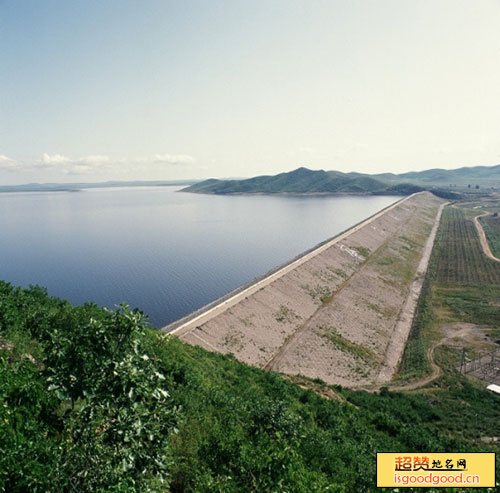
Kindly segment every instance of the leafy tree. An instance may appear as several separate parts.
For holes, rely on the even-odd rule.
[[[118,491],[134,488],[143,491],[155,491],[158,484],[167,487],[169,479],[170,453],[166,437],[174,427],[176,419],[176,409],[171,405],[166,387],[167,377],[157,370],[155,363],[145,350],[143,341],[145,333],[144,315],[137,310],[131,312],[125,304],[119,310],[104,313],[99,319],[92,318],[86,323],[77,323],[71,332],[55,331],[47,350],[50,363],[49,389],[61,399],[67,398],[71,399],[71,409],[64,435],[64,444],[58,470],[60,479],[69,478],[71,487],[79,491],[103,491],[111,485]]]

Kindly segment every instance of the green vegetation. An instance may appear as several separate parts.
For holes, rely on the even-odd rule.
[[[481,166],[451,170],[436,169],[417,172],[404,173],[399,175],[388,173],[373,175],[353,172],[347,173],[336,171],[311,170],[302,167],[293,171],[272,176],[261,176],[239,180],[224,180],[210,179],[187,187],[184,191],[203,193],[226,194],[251,193],[293,193],[298,194],[321,193],[351,193],[407,195],[424,190],[429,190],[443,198],[455,200],[465,195],[470,196],[484,195],[494,187],[500,188],[500,165],[489,167]]]
[[[0,491],[102,491],[111,485],[118,491],[154,488],[168,481],[172,456],[164,438],[173,431],[177,419],[176,410],[165,389],[166,378],[148,354],[146,333],[141,312],[129,310],[124,306],[115,312],[108,312],[91,303],[77,308],[66,302],[48,297],[43,289],[34,287],[29,290],[15,289],[4,283],[0,283],[0,334],[2,345],[0,362]]]
[[[376,359],[374,354],[370,349],[354,343],[340,334],[336,328],[332,327],[320,327],[322,336],[329,340],[333,346],[341,351],[348,353],[370,365],[374,363]]]
[[[428,358],[427,351],[430,345],[430,338],[433,334],[433,326],[434,318],[430,295],[430,285],[436,268],[435,253],[436,249],[434,249],[418,302],[415,314],[410,332],[399,369],[398,378],[404,380],[422,376],[430,373],[430,364]]]
[[[369,248],[361,246],[356,246],[358,247],[351,247],[355,250],[362,256],[366,258],[370,255],[371,252]]]
[[[419,252],[414,241],[411,245],[406,241],[399,240],[399,243],[391,245],[387,244],[383,246],[368,259],[368,263],[372,263],[372,265],[376,265],[379,271],[384,272],[384,280],[389,283],[394,282],[390,279],[395,277],[397,286],[403,281],[407,283],[413,279],[415,268],[419,256]]]
[[[324,304],[330,302],[332,295],[332,290],[327,286],[318,284],[314,286],[310,286],[309,284],[305,284],[300,287],[314,300],[320,300],[320,302]]]
[[[480,219],[482,225],[489,244],[492,252],[497,258],[500,258],[500,218],[497,216],[487,216]]]
[[[332,272],[337,276],[340,278],[345,280],[346,279],[349,277],[347,273],[341,269],[337,268],[334,268],[330,266],[327,266],[327,269],[331,272]]]
[[[440,169],[432,169],[416,172],[410,172],[397,175],[388,173],[386,174],[374,175],[380,179],[384,179],[390,182],[404,181],[422,186],[429,185],[438,186],[444,189],[464,191],[463,189],[477,192],[484,188],[500,187],[500,165],[495,166],[486,166],[464,167],[450,170]]]
[[[50,296],[38,286],[25,290],[0,282],[0,491],[18,492],[181,491],[218,492],[263,491],[315,492],[334,491],[375,491],[375,453],[382,451],[489,451],[493,447],[478,440],[499,425],[498,397],[453,376],[446,377],[438,394],[406,395],[384,391],[379,395],[333,387],[345,399],[327,400],[276,375],[240,363],[229,357],[207,352],[145,327],[143,315],[124,306],[112,313],[89,303],[79,308]],[[318,380],[310,386],[326,396],[334,393]],[[345,340],[335,337],[335,344],[343,344]]]
[[[436,280],[441,283],[464,284],[471,284],[478,285],[487,284],[496,285],[500,284],[500,264],[486,257],[482,251],[476,228],[472,220],[467,217],[463,210],[457,207],[448,207],[444,210],[441,226],[438,233],[439,250],[437,275]]]
[[[261,176],[243,180],[220,180],[210,179],[186,188],[184,191],[208,193],[294,193],[353,193],[382,192],[387,188],[385,184],[367,175],[352,175],[334,171],[327,172],[323,171],[313,171],[302,167],[296,170],[288,173],[283,173],[273,176]]]
[[[295,311],[287,306],[282,304],[280,307],[279,311],[275,313],[275,320],[282,323],[286,322],[290,323],[301,318],[301,317],[297,315]]]

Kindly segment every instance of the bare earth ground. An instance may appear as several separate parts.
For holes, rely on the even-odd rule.
[[[414,303],[419,293],[433,241],[432,230],[437,224],[442,201],[429,193],[424,192],[409,197],[335,239],[278,272],[185,323],[172,332],[188,343],[223,353],[232,353],[240,360],[252,365],[292,375],[302,375],[348,386],[359,386],[390,378],[402,354],[413,315]]]

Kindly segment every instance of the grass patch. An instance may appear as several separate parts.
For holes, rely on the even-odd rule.
[[[358,247],[349,247],[355,250],[362,256],[366,258],[370,255],[371,251],[369,248],[361,246],[356,246]]]
[[[333,292],[331,290],[328,286],[321,285],[311,286],[308,284],[300,286],[313,300],[318,301],[318,300],[323,304],[327,303],[331,300]]]
[[[345,280],[350,276],[346,273],[346,272],[341,269],[332,267],[331,266],[327,266],[327,269],[332,272],[337,276]]]
[[[415,315],[399,368],[398,373],[398,380],[409,380],[430,374],[431,370],[430,364],[427,357],[427,352],[431,342],[431,335],[433,332],[434,314],[433,312],[430,285],[433,272],[430,265],[424,282],[417,306]]]
[[[453,318],[457,320],[480,325],[487,325],[493,328],[500,328],[499,308],[498,303],[500,300],[500,286],[496,285],[465,285],[467,286],[445,287],[437,287],[436,291],[436,295],[449,310]]]
[[[479,219],[483,228],[491,250],[494,256],[500,259],[500,217],[487,216]]]
[[[340,334],[336,328],[332,327],[320,326],[321,336],[325,338],[337,349],[350,354],[362,360],[368,364],[372,364],[376,362],[376,359],[373,351],[363,346],[352,342]]]
[[[279,310],[274,314],[276,322],[284,323],[288,322],[289,323],[293,322],[295,320],[300,318],[294,311],[294,310],[285,305],[281,304]]]

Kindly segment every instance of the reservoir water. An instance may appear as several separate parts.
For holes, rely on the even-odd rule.
[[[25,287],[35,283],[47,287],[50,295],[67,299],[76,305],[90,300],[111,308],[123,301],[144,311],[153,325],[160,327],[178,319],[344,230],[397,200],[396,196],[222,196],[178,193],[179,187],[132,187],[126,188],[90,189],[74,192],[0,193],[0,279]]]

